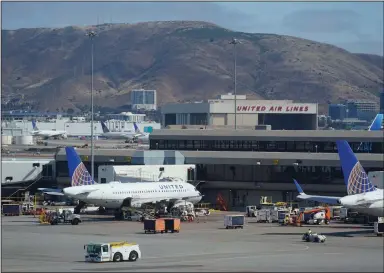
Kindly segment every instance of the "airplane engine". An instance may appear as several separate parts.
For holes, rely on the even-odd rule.
[[[123,205],[122,203],[121,207],[127,207],[140,208],[142,205],[142,203],[135,200],[130,199],[132,198],[127,198],[123,201]]]
[[[375,213],[373,214],[377,214],[377,216],[381,217],[383,215],[384,209],[384,201],[380,200],[382,201],[377,201],[369,206],[370,209],[374,210]]]

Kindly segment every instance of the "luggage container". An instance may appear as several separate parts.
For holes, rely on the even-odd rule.
[[[377,236],[383,236],[384,230],[384,217],[378,217],[378,221],[376,222],[374,222],[374,232],[375,232]]]
[[[243,228],[245,221],[245,216],[243,215],[225,215],[224,218],[224,225],[226,228],[227,229],[232,229]]]
[[[260,210],[257,210],[256,213],[256,222],[272,223],[271,215],[271,211],[268,209],[264,209]]]
[[[157,232],[164,233],[165,231],[165,223],[164,219],[163,219],[159,218],[161,219],[145,219],[144,222],[144,229],[145,233],[159,233]]]
[[[164,218],[165,226],[165,232],[171,231],[169,232],[173,233],[175,232],[179,233],[180,229],[180,219],[176,218]]]
[[[274,210],[269,211],[271,212],[271,220],[274,224],[274,222],[278,222],[279,218],[278,219],[279,215],[279,211],[274,209]]]
[[[19,204],[3,204],[2,207],[2,214],[5,216],[17,216],[21,215],[21,205]]]

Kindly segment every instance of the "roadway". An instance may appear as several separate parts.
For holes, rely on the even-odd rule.
[[[323,244],[301,242],[301,236],[309,227],[281,227],[276,224],[259,224],[248,221],[243,230],[226,230],[223,226],[223,215],[209,215],[206,220],[201,219],[200,223],[182,223],[180,234],[144,234],[142,222],[116,222],[105,218],[99,219],[83,216],[84,222],[77,226],[65,225],[54,226],[37,224],[37,219],[30,216],[2,217],[2,268],[4,272],[51,272],[53,267],[56,271],[68,272],[95,271],[113,271],[156,272],[160,271],[175,272],[217,271],[238,272],[270,271],[291,272],[383,272],[383,238],[373,235],[371,228],[359,226],[344,226],[335,224],[327,227],[317,226],[311,229],[326,235],[328,240]],[[93,264],[85,263],[83,245],[92,241],[97,242],[120,241],[120,239],[139,243],[144,257],[137,262]]]

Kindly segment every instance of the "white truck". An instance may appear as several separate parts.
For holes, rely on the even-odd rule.
[[[109,262],[113,261],[114,262],[131,261],[133,262],[138,260],[136,259],[141,259],[141,252],[138,244],[134,243],[130,243],[124,241],[120,242],[100,243],[91,243],[84,245],[85,255],[85,262]]]
[[[256,215],[257,207],[255,206],[247,206],[246,209],[246,213],[247,217],[256,217]]]

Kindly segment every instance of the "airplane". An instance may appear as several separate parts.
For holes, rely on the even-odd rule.
[[[382,130],[383,126],[382,128],[383,118],[384,114],[377,114],[374,119],[370,126],[369,126],[367,130],[370,131],[378,131]],[[361,142],[358,148],[357,149],[358,152],[363,146],[368,146],[363,144],[365,143]],[[370,146],[369,144],[368,147]]]
[[[333,205],[341,205],[347,208],[352,208],[359,212],[374,216],[383,217],[384,215],[384,194],[383,189],[379,189],[371,183],[365,171],[350,147],[347,141],[342,141],[338,140],[336,143],[344,177],[344,181],[347,188],[347,195],[343,197],[324,196],[316,195],[307,195],[302,189],[298,182],[294,179],[293,179],[299,194],[297,198],[301,200],[307,200],[330,204]]]
[[[128,207],[139,208],[147,204],[155,204],[159,203],[168,204],[168,210],[180,203],[190,202],[193,204],[199,203],[203,196],[192,184],[185,182],[172,181],[162,182],[142,182],[122,183],[118,181],[112,181],[106,184],[99,184],[94,181],[84,165],[73,147],[66,147],[66,154],[68,163],[69,173],[71,180],[71,187],[64,188],[61,193],[47,189],[46,193],[50,192],[54,195],[65,195],[81,202],[75,209],[75,213],[79,213],[80,210],[86,203],[115,210],[115,217],[121,220],[122,214],[121,207]]]
[[[149,133],[141,132],[136,123],[134,121],[133,125],[134,124],[135,131],[137,134],[134,138],[135,141],[142,144],[148,144],[149,142]]]
[[[102,136],[106,138],[113,139],[125,139],[132,140],[135,136],[139,135],[138,133],[132,130],[130,131],[115,132],[111,132],[107,127],[104,122],[101,121],[101,124],[103,132]]]
[[[383,125],[383,120],[384,114],[377,114],[374,119],[371,125],[369,126],[368,131],[377,131],[383,129],[382,123]]]
[[[36,124],[36,120],[32,120],[32,125],[33,131],[29,132],[34,136],[40,136],[46,138],[46,139],[50,137],[60,137],[67,138],[67,133],[66,131],[48,130],[39,130]]]

